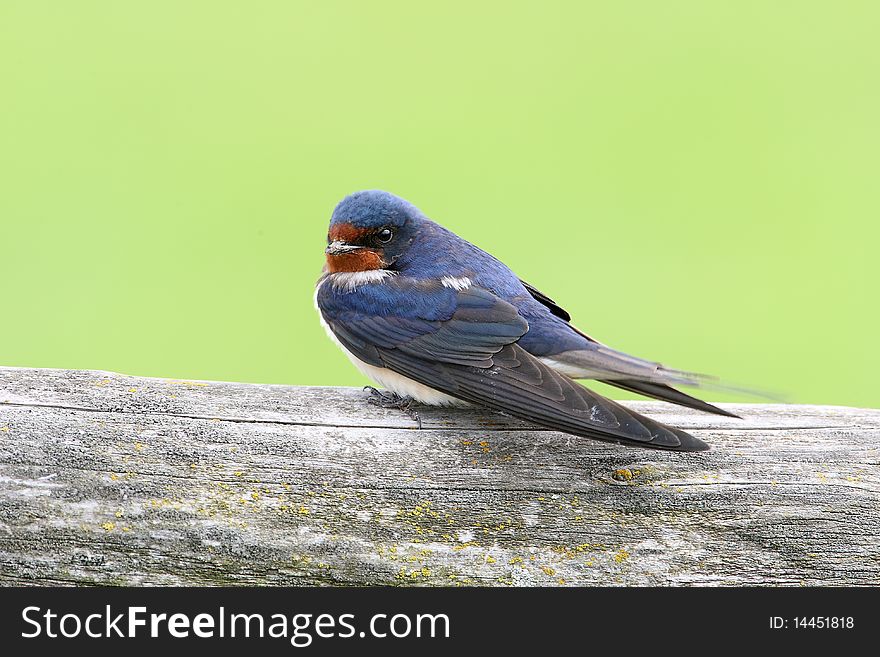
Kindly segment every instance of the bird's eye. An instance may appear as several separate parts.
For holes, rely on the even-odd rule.
[[[376,239],[379,243],[386,244],[392,240],[393,236],[393,231],[388,228],[384,228],[376,234]]]

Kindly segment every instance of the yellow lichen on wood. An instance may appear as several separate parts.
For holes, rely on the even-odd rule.
[[[626,468],[621,468],[613,471],[612,478],[618,481],[631,481],[633,478],[633,473],[630,469]]]

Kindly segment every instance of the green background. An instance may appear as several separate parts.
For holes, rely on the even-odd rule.
[[[457,233],[490,251],[569,309],[581,328],[618,349],[786,394],[788,401],[880,406],[877,301],[880,198],[880,5],[875,2],[746,1],[542,2],[152,2],[2,0],[0,15],[0,364],[113,370],[152,376],[329,385],[365,382],[322,333],[312,303],[330,211],[341,196],[361,188],[383,188],[402,195]]]

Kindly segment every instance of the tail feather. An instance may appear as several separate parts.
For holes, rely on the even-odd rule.
[[[625,390],[675,404],[713,414],[741,419],[738,415],[680,391],[668,385],[662,383],[632,379],[616,379],[612,380],[603,380],[602,382]]]

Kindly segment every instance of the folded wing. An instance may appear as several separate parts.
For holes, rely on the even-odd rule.
[[[590,438],[646,447],[685,451],[707,450],[705,443],[684,432],[651,420],[595,393],[549,367],[515,343],[528,331],[528,325],[513,306],[483,288],[471,287],[460,291],[437,289],[446,306],[451,294],[455,295],[449,315],[439,320],[432,312],[385,315],[351,311],[350,304],[343,313],[335,308],[339,305],[317,299],[325,320],[341,342],[360,359],[378,367],[384,367],[452,396],[497,410],[517,418],[553,429]],[[382,294],[382,302],[394,304],[393,294],[401,294],[401,301],[415,291],[407,289],[408,282],[398,276],[391,285],[384,283],[381,290],[372,291],[362,288],[356,292],[361,295]],[[361,300],[361,307],[372,305]]]

